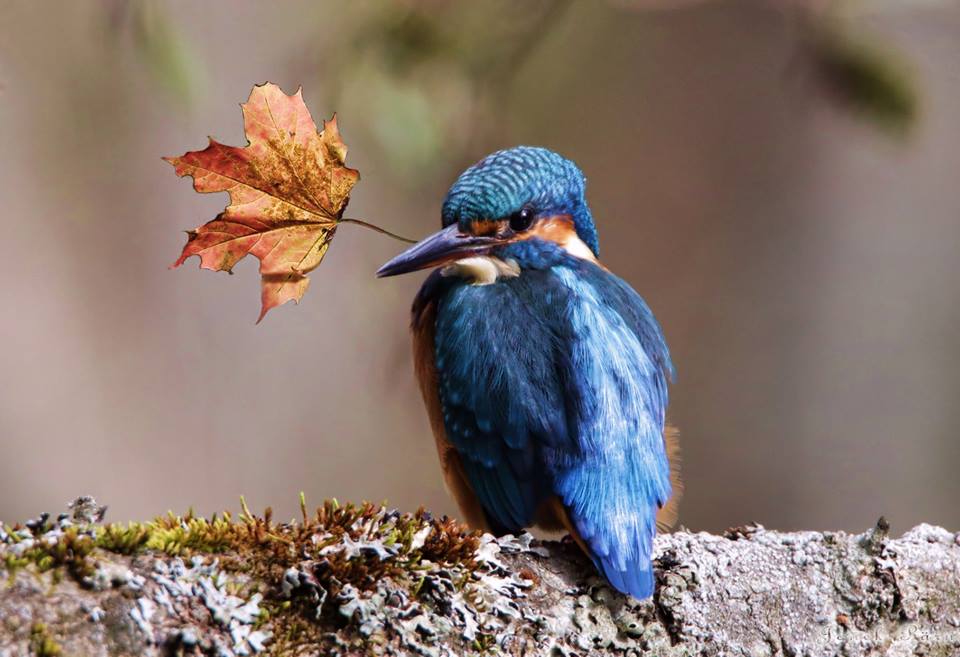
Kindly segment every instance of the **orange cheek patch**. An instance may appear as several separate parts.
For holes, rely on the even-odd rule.
[[[520,235],[520,239],[529,239],[535,237],[562,245],[564,245],[572,239],[577,237],[574,225],[572,219],[567,215],[558,215],[556,216],[546,217],[540,220],[528,231]]]
[[[516,237],[521,240],[536,238],[555,243],[574,256],[597,263],[595,256],[577,234],[572,218],[568,215],[556,215],[541,219],[529,230]]]
[[[483,220],[481,221],[476,221],[470,224],[470,231],[472,235],[479,236],[493,236],[497,234],[501,227],[500,222],[488,220]]]

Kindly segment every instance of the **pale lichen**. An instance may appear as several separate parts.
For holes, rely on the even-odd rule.
[[[421,655],[437,656],[474,654],[679,656],[697,654],[802,655],[960,655],[960,547],[956,534],[922,524],[899,539],[890,538],[883,523],[865,534],[803,532],[783,534],[755,525],[731,529],[723,536],[681,532],[656,538],[657,589],[653,600],[637,601],[612,591],[572,541],[539,542],[529,535],[496,537],[472,533],[453,521],[421,512],[405,514],[372,505],[340,505],[332,501],[295,522],[275,523],[268,510],[259,518],[246,508],[236,517],[226,513],[208,519],[170,514],[147,523],[100,525],[64,513],[55,520],[46,514],[22,526],[0,527],[0,562],[9,584],[0,594],[0,657],[24,654],[33,646],[104,657],[111,654],[305,655],[322,654]],[[51,642],[42,645],[34,624],[42,623]]]

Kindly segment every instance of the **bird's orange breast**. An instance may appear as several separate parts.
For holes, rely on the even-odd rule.
[[[471,527],[484,530],[488,529],[485,515],[464,474],[459,454],[447,438],[439,394],[438,377],[435,363],[434,348],[436,313],[436,301],[430,300],[423,307],[415,309],[411,327],[413,338],[413,353],[415,372],[434,435],[437,450],[447,489],[453,497],[461,511],[464,521]]]

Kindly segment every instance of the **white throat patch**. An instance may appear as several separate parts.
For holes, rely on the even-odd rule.
[[[578,258],[596,263],[597,259],[591,249],[575,233],[570,237],[560,245],[571,255]]]
[[[441,275],[447,277],[455,276],[466,279],[472,285],[488,285],[496,282],[499,277],[515,277],[520,275],[520,267],[514,259],[503,260],[492,256],[473,256],[458,260],[444,267],[441,271]]]

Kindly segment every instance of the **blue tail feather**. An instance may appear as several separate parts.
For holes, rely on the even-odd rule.
[[[622,569],[617,563],[617,559],[612,556],[595,558],[595,563],[597,567],[605,576],[611,585],[620,592],[628,594],[638,599],[644,599],[652,596],[654,589],[654,573],[649,559],[626,564],[626,568]]]

